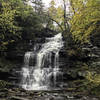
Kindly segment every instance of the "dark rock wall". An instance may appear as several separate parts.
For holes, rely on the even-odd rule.
[[[66,82],[72,80],[85,78],[83,76],[83,70],[82,72],[82,73],[79,71],[77,71],[78,67],[77,69],[78,64],[76,63],[79,63],[80,69],[82,65],[83,67],[83,63],[89,63],[90,67],[91,66],[90,64],[91,62],[92,66],[100,66],[100,49],[99,45],[100,43],[98,42],[99,40],[98,38],[97,42],[93,42],[93,40],[92,39],[92,43],[83,45],[81,48],[81,51],[75,52],[78,50],[74,49],[74,51],[71,47],[67,47],[68,45],[66,47],[66,40],[64,40],[65,43],[63,48],[60,50],[59,55],[60,55],[59,58],[60,58],[59,61],[59,65],[60,69],[63,74],[63,81]],[[21,69],[23,65],[23,61],[25,52],[29,51],[33,51],[34,48],[32,47],[35,45],[37,45],[37,51],[41,48],[41,44],[45,42],[45,38],[47,37],[51,37],[54,36],[55,33],[47,35],[50,30],[45,30],[47,31],[46,35],[44,31],[40,34],[38,34],[36,38],[32,40],[23,41],[19,41],[19,42],[13,45],[14,44],[10,45],[9,46],[7,53],[6,59],[12,62],[15,62],[15,64],[10,66],[15,66],[11,68],[9,72],[7,72],[6,78],[5,75],[5,71],[4,74],[1,70],[0,75],[1,76],[0,79],[6,79],[17,82],[17,83],[20,82],[20,78],[18,77],[20,77]],[[80,72],[81,74],[79,74]],[[60,81],[60,78],[59,79]]]

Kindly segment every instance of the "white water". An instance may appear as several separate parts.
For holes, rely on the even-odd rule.
[[[46,43],[42,44],[42,45],[41,49],[37,52],[36,50],[36,46],[35,45],[35,50],[32,52],[27,52],[25,53],[24,62],[24,67],[22,69],[22,88],[23,88],[27,90],[45,90],[49,89],[53,84],[55,87],[57,79],[57,75],[59,72],[59,52],[62,47],[63,47],[62,34],[60,33],[51,38],[46,38]],[[33,60],[35,60],[35,63],[33,66],[31,63],[34,62]]]

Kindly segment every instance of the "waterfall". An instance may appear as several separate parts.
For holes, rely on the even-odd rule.
[[[59,73],[59,52],[62,47],[63,47],[62,34],[60,33],[56,35],[55,36],[50,38],[46,38],[45,43],[42,44],[40,50],[36,50],[36,46],[34,46],[34,50],[29,52],[26,52],[24,58],[24,65],[22,69],[22,79],[21,84],[22,88],[26,89],[27,90],[46,90],[53,86],[55,86],[57,81],[57,76]]]

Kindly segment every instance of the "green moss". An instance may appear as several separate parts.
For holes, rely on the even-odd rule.
[[[81,93],[85,93],[87,95],[94,95],[100,97],[100,80],[99,82],[100,78],[100,76],[99,78],[100,74],[97,75],[93,74],[89,75],[91,74],[87,74],[88,77],[84,78],[86,79],[81,80],[77,80],[73,81],[73,87],[76,87],[76,90],[80,92]],[[90,72],[89,71],[89,73],[90,73]]]

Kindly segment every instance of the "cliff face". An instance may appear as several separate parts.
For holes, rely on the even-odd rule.
[[[59,55],[59,65],[61,72],[62,70],[63,76],[63,81],[67,83],[69,81],[80,79],[84,79],[86,74],[86,71],[91,68],[94,68],[94,66],[97,70],[100,66],[100,52],[99,39],[93,41],[93,37],[91,40],[91,43],[87,44],[84,45],[77,49],[78,48],[73,48],[74,46],[74,44],[70,42],[69,44],[65,42],[69,42],[65,39],[64,40],[64,47],[60,50]],[[3,80],[7,80],[14,81],[14,83],[18,83],[20,82],[20,78],[21,69],[23,65],[23,61],[25,52],[28,51],[32,51],[34,45],[37,45],[39,51],[39,48],[40,50],[42,44],[45,42],[45,38],[54,36],[54,32],[53,34],[46,35],[48,34],[48,30],[46,34],[45,35],[45,36],[46,37],[42,36],[42,33],[35,38],[35,40],[19,41],[19,43],[16,43],[16,46],[14,45],[9,46],[9,50],[6,57],[3,61],[1,60],[2,63],[0,63],[0,79]],[[59,81],[61,80],[59,75]],[[69,46],[70,44],[70,48]],[[96,71],[95,69],[94,71]],[[6,77],[5,75],[6,73]]]

